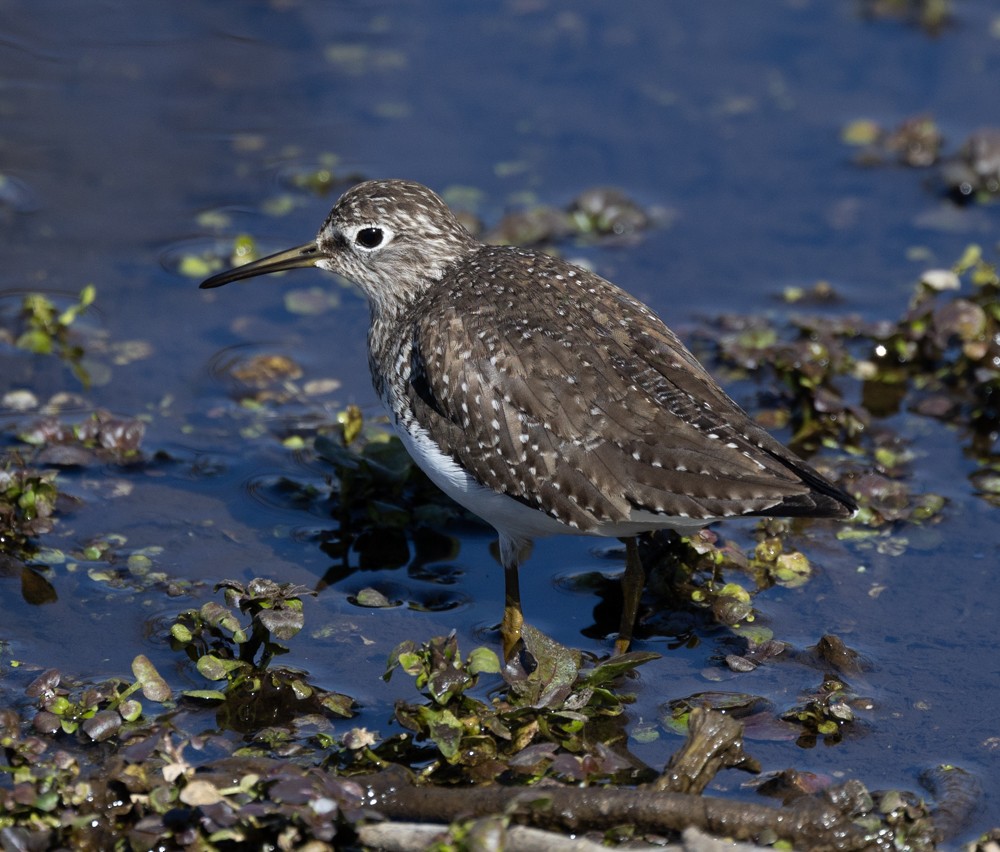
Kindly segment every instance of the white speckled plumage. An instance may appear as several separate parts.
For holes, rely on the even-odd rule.
[[[847,517],[856,509],[852,500],[763,431],[724,392],[670,330],[648,307],[598,275],[542,253],[478,243],[434,192],[413,182],[389,180],[364,182],[346,192],[330,212],[315,242],[215,276],[202,284],[206,288],[280,269],[316,265],[356,282],[370,303],[369,355],[373,384],[413,459],[443,491],[496,527],[507,572],[516,574],[518,555],[534,537],[563,532],[622,537],[653,529],[693,530],[721,518],[745,515]]]

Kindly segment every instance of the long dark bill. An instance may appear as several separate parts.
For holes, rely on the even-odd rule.
[[[232,282],[275,272],[313,266],[323,257],[314,241],[306,244],[270,255],[212,276],[201,283],[199,288],[206,289],[219,287]]]

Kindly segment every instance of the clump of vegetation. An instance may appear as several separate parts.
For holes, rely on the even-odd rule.
[[[12,700],[0,714],[0,826],[6,842],[25,848],[116,848],[124,841],[135,847],[167,844],[181,847],[226,848],[227,843],[277,844],[295,839],[329,842],[344,819],[339,806],[355,808],[361,804],[358,785],[319,770],[332,738],[316,736],[306,765],[261,757],[293,752],[291,738],[281,735],[281,727],[316,725],[317,714],[350,715],[351,699],[309,685],[302,673],[269,665],[273,657],[287,650],[281,643],[302,629],[300,589],[259,579],[246,584],[222,583],[229,606],[214,604],[180,614],[170,630],[170,644],[191,659],[204,678],[223,685],[211,690],[181,690],[180,698],[144,654],[134,658],[132,681],[116,678],[92,685],[55,670],[44,671],[25,686],[24,698]],[[202,735],[201,707],[217,707],[220,727],[253,738],[254,747],[215,766],[209,755],[232,750],[219,735]],[[164,707],[158,715],[149,705]]]
[[[844,142],[860,149],[854,160],[860,165],[871,166],[894,163],[913,168],[925,168],[933,165],[939,161],[944,145],[944,135],[930,115],[921,115],[908,118],[892,129],[888,129],[869,119],[858,119],[847,124],[840,135]]]
[[[1000,129],[989,127],[975,130],[950,154],[945,153],[945,137],[930,115],[920,115],[906,119],[891,130],[870,119],[856,119],[846,124],[841,133],[842,141],[856,148],[855,162],[860,166],[871,167],[894,163],[913,168],[937,166],[932,186],[957,204],[991,204],[1000,196]]]
[[[917,284],[907,310],[897,321],[871,323],[852,316],[794,316],[789,329],[781,329],[764,317],[722,317],[710,333],[710,356],[736,380],[754,373],[757,380],[771,378],[757,416],[766,426],[791,428],[793,447],[806,454],[832,447],[849,456],[836,465],[843,471],[839,477],[862,503],[861,521],[870,528],[904,521],[923,523],[934,521],[944,507],[944,500],[935,494],[913,495],[904,481],[912,457],[902,439],[877,422],[904,409],[953,424],[968,438],[970,453],[983,468],[972,477],[989,500],[999,468],[993,437],[1000,426],[1000,312],[997,308],[1000,283],[995,265],[985,260],[979,247],[971,245],[951,269],[927,271]],[[833,474],[828,462],[819,459],[820,470]]]
[[[23,548],[27,539],[42,535],[52,529],[58,493],[56,470],[38,470],[25,465],[21,459],[14,455],[0,457],[0,552],[14,552]]]
[[[182,650],[195,664],[200,675],[214,684],[214,688],[182,691],[185,697],[218,706],[217,718],[222,728],[243,731],[282,724],[307,713],[330,713],[342,717],[351,717],[353,702],[349,697],[310,685],[302,672],[271,665],[274,657],[287,653],[287,647],[281,644],[297,634],[304,625],[301,596],[307,589],[289,584],[279,584],[266,579],[255,579],[246,584],[228,580],[215,588],[224,590],[227,606],[208,601],[199,609],[182,612],[170,629],[171,643],[176,650]],[[238,617],[232,608],[249,618],[248,623]]]
[[[564,210],[546,205],[530,204],[524,208],[505,215],[501,221],[482,236],[485,242],[504,245],[552,245],[569,239],[626,241],[638,239],[655,222],[655,217],[620,190],[609,187],[595,187],[579,194]]]
[[[66,467],[74,466],[85,467],[97,464],[131,464],[143,461],[140,448],[147,424],[141,418],[121,418],[99,408],[80,422],[70,422],[57,416],[46,416],[23,428],[17,436],[22,442],[35,448],[37,457],[45,463]]]
[[[987,128],[972,132],[953,157],[942,165],[941,176],[946,189],[952,198],[959,203],[975,202],[980,203],[990,203],[1000,197],[1000,131],[996,128]]]
[[[55,355],[65,362],[84,387],[89,386],[89,376],[82,364],[85,349],[73,335],[71,329],[76,320],[96,299],[96,288],[89,284],[81,290],[77,302],[61,310],[56,305],[49,297],[41,293],[29,293],[23,299],[20,317],[21,328],[14,332],[14,345],[19,349],[42,355]]]
[[[31,722],[38,733],[54,734],[60,731],[66,734],[80,733],[94,741],[103,741],[115,736],[121,736],[123,724],[136,723],[143,712],[143,705],[132,696],[140,690],[147,700],[162,704],[169,702],[172,696],[172,690],[146,655],[139,655],[133,660],[132,669],[135,681],[130,684],[124,681],[110,680],[97,685],[88,685],[70,682],[59,670],[48,670],[35,679],[24,691],[27,696],[36,700],[39,709]]]
[[[111,463],[123,464],[140,460],[139,447],[146,426],[141,420],[116,418],[104,411],[96,411],[81,423],[68,423],[54,416],[44,418],[25,428],[18,437],[23,446],[15,451],[0,452],[0,552],[28,560],[37,549],[38,539],[53,529],[60,500],[58,468]]]
[[[614,733],[608,721],[620,716],[632,697],[614,690],[622,677],[658,654],[635,652],[586,666],[579,652],[565,648],[526,625],[525,647],[537,666],[530,673],[512,666],[505,670],[505,689],[489,703],[470,694],[482,673],[498,673],[502,669],[494,652],[480,647],[462,661],[454,634],[420,646],[408,641],[399,646],[390,657],[386,678],[398,669],[411,675],[427,700],[421,704],[396,702],[395,720],[415,734],[414,745],[432,744],[432,754],[424,754],[422,777],[440,784],[463,779],[481,782],[502,778],[527,783],[550,775],[576,781],[635,777],[643,769],[621,749],[626,737],[620,726]],[[381,746],[397,755],[404,740],[396,739]]]

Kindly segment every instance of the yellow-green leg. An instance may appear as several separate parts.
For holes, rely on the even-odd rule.
[[[626,568],[622,579],[623,607],[619,633],[614,646],[614,655],[626,654],[631,643],[635,623],[637,618],[639,605],[646,578],[639,554],[637,540],[635,536],[622,539],[626,546]]]
[[[506,662],[512,660],[521,641],[524,621],[521,605],[518,570],[520,562],[530,554],[531,542],[512,539],[501,533],[498,538],[500,562],[504,570],[505,588],[505,600],[503,617],[500,627],[503,655]]]
[[[503,618],[500,626],[503,655],[505,661],[511,660],[514,656],[521,638],[522,628],[524,622],[520,598],[518,565],[511,567],[504,567],[505,589],[505,601]]]

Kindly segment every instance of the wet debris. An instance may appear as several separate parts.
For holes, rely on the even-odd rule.
[[[265,388],[274,383],[297,379],[302,376],[303,372],[300,366],[289,357],[276,354],[264,354],[254,356],[244,361],[233,363],[229,370],[230,375],[238,382],[249,388],[257,390]]]
[[[499,223],[483,235],[484,241],[494,244],[532,246],[556,244],[572,238],[590,240],[598,239],[624,241],[634,240],[658,221],[669,221],[670,214],[654,214],[646,211],[619,189],[607,187],[597,187],[585,191],[578,195],[565,210],[545,205],[532,205],[504,216]]]
[[[813,646],[803,649],[797,649],[789,643],[774,639],[769,629],[757,631],[743,631],[722,641],[725,648],[734,645],[742,646],[741,653],[726,653],[723,659],[728,668],[734,672],[747,673],[772,660],[792,662],[822,671],[831,671],[838,675],[859,675],[872,670],[872,662],[858,652],[848,647],[841,638],[832,634],[826,634]]]
[[[938,35],[947,26],[952,23],[954,16],[952,0],[859,0],[860,11],[864,17],[876,20],[884,19],[897,20],[919,27],[931,35]]]
[[[977,840],[962,847],[963,852],[1000,852],[1000,827],[989,831],[980,836]]]
[[[319,197],[327,197],[365,179],[363,175],[356,172],[344,172],[341,167],[341,158],[334,152],[324,152],[312,161],[304,161],[299,159],[279,170],[279,178],[289,189],[308,192]]]
[[[934,825],[929,806],[917,795],[909,791],[888,790],[871,793],[872,808],[858,821],[881,840],[887,836],[891,836],[896,847],[920,852],[938,849],[938,834]]]
[[[147,427],[145,421],[138,418],[122,418],[100,408],[81,421],[74,423],[55,416],[48,416],[34,422],[20,431],[17,438],[35,449],[35,459],[42,463],[59,467],[86,467],[101,464],[129,465],[145,461],[139,449]]]
[[[786,653],[790,646],[786,643],[772,638],[760,639],[751,635],[743,639],[746,643],[746,649],[741,653],[730,653],[725,655],[724,662],[731,671],[738,673],[748,673],[753,671],[761,665]]]
[[[788,804],[796,799],[817,794],[832,785],[832,779],[810,772],[800,771],[793,769],[786,769],[779,772],[765,773],[756,785],[757,792],[763,795],[780,800],[784,804]]]
[[[871,662],[858,652],[848,647],[840,637],[832,634],[826,634],[811,648],[806,651],[815,657],[816,667],[832,669],[835,673],[845,675],[858,675],[872,668]]]
[[[303,393],[296,383],[304,375],[301,366],[291,357],[278,353],[258,353],[245,357],[238,357],[218,367],[218,371],[231,382],[230,394],[244,405],[282,405],[293,400],[302,400]]]
[[[938,839],[944,841],[952,839],[965,829],[971,816],[982,800],[983,793],[980,781],[974,774],[954,765],[942,764],[923,770],[920,776],[921,783],[932,795],[935,801],[931,814]]]
[[[640,233],[648,228],[652,222],[650,215],[619,189],[608,187],[599,187],[585,191],[576,197],[570,205],[569,213],[579,234],[587,235],[625,237]]]
[[[771,843],[781,840],[797,848],[850,850],[866,848],[871,836],[852,821],[865,815],[873,800],[857,781],[824,790],[820,796],[799,798],[786,808],[774,808],[754,802],[740,802],[660,788],[660,782],[626,790],[609,787],[586,787],[581,789],[553,786],[527,789],[491,785],[465,789],[416,787],[411,776],[398,773],[362,776],[375,810],[391,819],[449,822],[503,813],[514,823],[575,834],[606,831],[629,824],[639,833],[668,836],[692,827],[738,840]],[[702,781],[685,777],[689,766],[697,776],[709,776],[734,759],[739,766],[748,762],[740,744],[742,725],[708,711],[699,711],[690,737],[664,774],[666,786],[693,790],[702,786]]]
[[[857,149],[854,160],[858,165],[868,167],[894,164],[923,169],[936,166],[933,179],[927,184],[960,204],[994,202],[1000,194],[1000,129],[988,127],[973,131],[952,154],[945,151],[945,139],[932,116],[921,115],[906,119],[893,129],[887,129],[871,119],[857,119],[847,124],[841,131],[841,141]]]
[[[841,135],[843,141],[859,149],[854,159],[859,165],[872,166],[894,163],[913,168],[927,168],[939,162],[944,145],[944,136],[931,116],[921,115],[908,118],[889,130],[869,119],[858,119],[845,126]]]
[[[56,484],[57,474],[54,470],[40,470],[26,465],[17,454],[0,457],[0,552],[15,552],[17,548],[23,546],[25,538],[34,538],[52,530],[59,491]]]
[[[784,772],[782,792],[774,775],[761,790],[786,800],[784,807],[703,795],[705,788],[722,768],[761,769],[746,752],[738,702],[701,699],[688,710],[685,742],[659,774],[628,754],[622,722],[629,673],[657,655],[636,653],[594,662],[528,628],[524,638],[538,666],[531,672],[502,668],[495,652],[482,647],[461,655],[454,635],[398,646],[387,662],[386,677],[400,671],[412,677],[420,698],[396,703],[396,717],[404,732],[384,738],[362,727],[331,731],[327,716],[349,716],[350,698],[332,706],[322,700],[335,695],[311,684],[305,675],[272,664],[305,623],[300,588],[257,579],[219,584],[226,600],[182,613],[170,627],[171,649],[218,688],[204,694],[170,683],[180,672],[139,655],[132,663],[132,676],[89,685],[54,669],[38,673],[25,685],[24,698],[0,710],[0,739],[7,781],[0,783],[0,827],[4,843],[19,848],[110,848],[125,838],[134,848],[343,848],[368,819],[434,824],[454,838],[501,837],[510,825],[587,835],[591,840],[669,839],[696,827],[701,832],[769,845],[781,841],[798,848],[844,850],[910,848],[931,850],[938,814],[946,827],[968,811],[961,770],[941,766],[931,778],[939,801],[932,811],[911,793],[869,793],[858,781],[835,785]],[[219,732],[205,731],[205,706],[215,708]],[[629,779],[625,789],[605,783]]]
[[[688,721],[686,739],[683,747],[672,755],[660,777],[654,782],[653,787],[658,790],[685,793],[701,794],[719,771],[724,768],[734,768],[756,774],[760,772],[760,763],[745,753],[743,741],[743,726],[730,715],[701,708],[693,708]]]
[[[995,200],[1000,193],[1000,128],[985,128],[972,133],[962,145],[956,155],[944,163],[941,170],[941,177],[947,191],[953,199],[962,203],[973,201],[982,203]]]
[[[559,243],[575,234],[576,230],[571,216],[566,212],[547,205],[538,205],[524,210],[506,214],[500,222],[483,235],[484,241],[499,245],[535,246],[545,244]]]
[[[835,743],[845,736],[848,728],[855,737],[864,730],[857,724],[859,720],[857,715],[858,711],[871,712],[874,708],[873,699],[857,694],[845,680],[828,674],[817,689],[805,692],[799,696],[799,703],[781,714],[781,719],[799,725],[803,729],[796,742],[800,747],[809,748],[822,738],[826,743]]]

